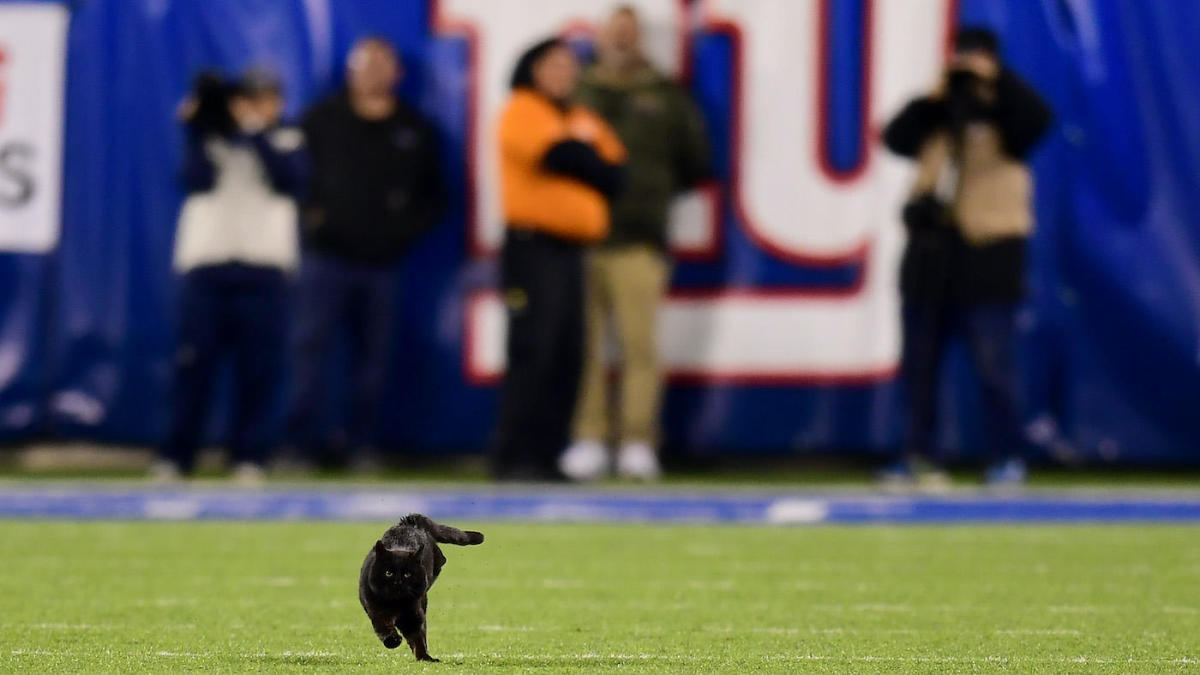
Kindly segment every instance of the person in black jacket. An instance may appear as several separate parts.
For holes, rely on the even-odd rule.
[[[1026,445],[1018,412],[1015,358],[1015,310],[1023,295],[1026,242],[1033,230],[1032,177],[1024,161],[1051,124],[1052,113],[1035,91],[999,62],[997,37],[985,28],[960,29],[954,57],[938,91],[911,101],[885,129],[884,141],[891,151],[917,161],[917,180],[902,217],[910,236],[901,266],[904,338],[902,369],[909,399],[908,420],[903,459],[883,473],[887,481],[907,481],[918,477],[941,483],[946,479],[931,460],[940,362],[953,335],[965,336],[982,386],[990,466],[985,477],[991,483],[1022,482],[1026,474],[1023,453]]]
[[[388,361],[398,280],[398,264],[416,240],[437,223],[445,206],[437,159],[437,140],[430,124],[396,97],[395,89],[402,75],[402,64],[392,44],[371,36],[354,45],[347,66],[347,90],[315,104],[304,117],[303,126],[314,169],[302,222],[303,253],[300,286],[299,352],[293,423],[295,441],[308,459],[335,466],[345,463],[348,448],[362,465],[372,464],[379,404]],[[348,327],[356,362],[354,369],[352,419],[344,438],[324,433],[325,377],[332,339],[342,326]]]

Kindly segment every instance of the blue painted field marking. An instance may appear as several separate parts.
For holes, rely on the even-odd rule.
[[[965,495],[941,497],[876,495],[869,493],[772,493],[564,490],[516,490],[344,489],[271,489],[251,491],[216,488],[112,488],[73,486],[48,488],[0,487],[0,519],[132,520],[297,520],[386,521],[408,512],[424,512],[446,520],[512,520],[546,522],[775,523],[964,523],[1200,521],[1200,494],[1029,494],[1018,496]]]

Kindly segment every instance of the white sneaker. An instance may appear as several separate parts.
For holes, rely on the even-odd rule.
[[[924,493],[937,495],[951,492],[953,488],[953,482],[949,474],[939,469],[935,469],[921,472],[917,478],[917,489]]]
[[[661,476],[661,469],[657,454],[648,443],[640,441],[624,443],[618,454],[617,461],[617,474],[623,478],[645,481],[657,481]]]
[[[149,478],[152,483],[164,485],[179,483],[182,479],[182,472],[178,464],[169,460],[161,459],[154,462],[151,466],[149,472]]]
[[[264,485],[266,478],[266,474],[264,470],[260,465],[250,462],[242,462],[235,465],[231,473],[231,479],[234,484],[243,487],[258,487]]]
[[[609,458],[607,449],[603,443],[595,440],[580,440],[573,443],[562,455],[559,459],[559,470],[572,481],[582,482],[600,480],[607,476],[609,469]]]

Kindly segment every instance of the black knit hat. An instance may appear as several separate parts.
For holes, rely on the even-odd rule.
[[[510,84],[511,89],[526,88],[535,88],[533,72],[535,66],[545,54],[557,47],[567,47],[566,43],[559,38],[549,38],[534,45],[525,51],[518,60],[511,77]]]
[[[996,57],[999,53],[999,40],[995,32],[989,28],[982,26],[965,26],[957,30],[955,46],[957,51],[984,51]]]

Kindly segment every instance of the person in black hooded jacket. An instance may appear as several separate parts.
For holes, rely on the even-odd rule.
[[[940,363],[953,336],[965,336],[982,386],[990,466],[985,477],[992,483],[1022,482],[1025,477],[1024,450],[1026,445],[1018,412],[1015,358],[1015,310],[1024,293],[1025,247],[1033,227],[1032,197],[1033,181],[1025,160],[1049,127],[1052,113],[1036,92],[1000,63],[998,38],[988,29],[969,27],[959,30],[955,55],[938,92],[912,100],[884,130],[884,142],[891,151],[917,161],[917,179],[902,216],[910,237],[901,266],[901,291],[904,303],[902,371],[909,399],[908,424],[902,458],[883,474],[887,481],[906,481],[921,477],[937,483],[946,480],[931,459]]]

